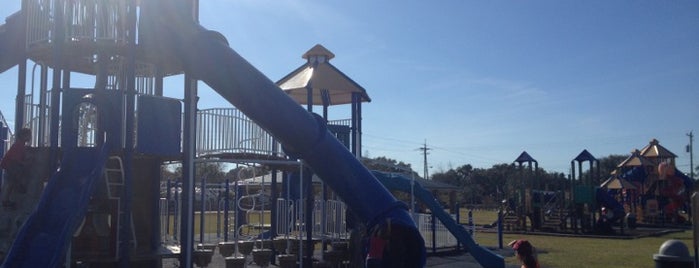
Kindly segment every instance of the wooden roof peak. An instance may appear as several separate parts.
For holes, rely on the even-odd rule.
[[[335,57],[334,53],[333,53],[323,46],[319,44],[316,44],[316,45],[302,55],[302,58],[305,59],[309,60],[314,56],[322,56],[326,57],[327,61]]]

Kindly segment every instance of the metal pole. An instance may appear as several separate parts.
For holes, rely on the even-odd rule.
[[[195,170],[194,159],[196,144],[196,109],[197,95],[196,80],[192,79],[189,75],[185,74],[185,107],[183,143],[183,163],[182,200],[181,225],[181,233],[180,237],[181,245],[180,266],[187,268],[192,267],[193,255],[193,226],[194,180]]]
[[[204,214],[206,209],[205,208],[205,193],[206,187],[205,182],[206,184],[206,179],[204,176],[201,181],[200,192],[200,243],[204,243]]]
[[[135,1],[128,1],[129,12],[127,19],[129,32],[128,36],[127,55],[126,81],[125,96],[125,136],[123,152],[124,156],[123,160],[124,162],[123,170],[124,178],[124,185],[122,191],[122,198],[120,201],[122,207],[120,212],[121,216],[119,224],[119,232],[118,236],[120,241],[119,250],[119,267],[129,267],[131,259],[131,244],[133,231],[131,226],[132,220],[132,212],[134,171],[133,170],[134,140],[133,136],[134,132],[135,114],[136,78],[136,38],[135,34],[137,17],[136,12],[136,5]],[[65,75],[64,82],[67,89],[69,82],[70,75]]]
[[[503,212],[501,208],[498,212],[497,224],[497,228],[498,244],[499,249],[503,249],[503,220],[502,222],[503,216]]]
[[[410,171],[411,175],[411,183],[410,181],[411,189],[411,209],[412,215],[413,220],[417,222],[416,219],[416,213],[417,213],[415,209],[415,197],[414,192],[415,180],[414,175],[412,171]]]
[[[224,225],[223,229],[224,233],[224,241],[226,242],[228,241],[228,237],[229,217],[229,206],[230,186],[230,179],[226,179],[225,184],[224,208]]]
[[[693,162],[693,133],[691,130],[687,135],[689,138],[689,144],[687,148],[687,150],[690,154],[690,176],[693,180],[694,178],[694,167],[695,169]]]
[[[170,179],[167,180],[166,189],[166,198],[167,204],[166,223],[166,234],[170,235],[170,223],[169,225],[170,219],[170,210],[169,206],[171,198],[171,183],[172,183]]]

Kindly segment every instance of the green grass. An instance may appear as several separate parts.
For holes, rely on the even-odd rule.
[[[634,239],[611,239],[553,236],[522,234],[505,234],[503,239],[504,247],[510,241],[517,239],[529,239],[539,252],[539,259],[542,267],[569,267],[573,268],[580,267],[608,267],[612,268],[619,267],[656,267],[652,255],[657,253],[661,244],[670,239],[677,239],[683,241],[688,247],[693,256],[693,233],[690,229],[682,232],[672,233],[656,237],[649,237]],[[490,211],[474,211],[474,222],[478,225],[490,224],[496,219],[497,213]],[[477,232],[476,237],[477,243],[489,247],[496,247],[498,243],[496,233]],[[506,263],[511,264],[518,264],[514,256],[506,256]],[[463,210],[461,215],[466,216]]]

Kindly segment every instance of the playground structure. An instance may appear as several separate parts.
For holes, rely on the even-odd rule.
[[[622,235],[625,228],[634,228],[638,223],[653,226],[671,224],[682,224],[688,220],[689,203],[694,181],[674,167],[676,155],[660,145],[654,138],[642,150],[634,150],[629,157],[620,163],[604,182],[599,185],[595,183],[600,177],[599,161],[585,149],[571,161],[570,188],[557,191],[546,191],[537,187],[536,176],[539,163],[524,151],[515,161],[520,171],[520,184],[516,191],[508,191],[511,196],[503,202],[504,208],[503,222],[510,231],[541,231],[610,234],[615,234],[614,226],[618,226]],[[587,162],[589,168],[585,172],[584,167]],[[528,221],[532,226],[527,226]]]
[[[194,240],[194,164],[198,161],[219,161],[266,166],[271,169],[271,187],[276,187],[277,171],[284,169],[283,184],[291,185],[294,176],[298,182],[298,201],[292,204],[276,194],[291,191],[291,186],[281,191],[270,189],[271,222],[269,240],[280,234],[288,236],[293,225],[299,238],[299,252],[293,261],[310,266],[315,237],[308,223],[313,222],[315,198],[311,179],[315,174],[332,193],[329,200],[342,201],[335,211],[340,213],[345,205],[367,229],[387,234],[391,244],[400,245],[384,252],[384,265],[405,267],[425,266],[425,243],[407,209],[395,199],[378,178],[359,163],[361,148],[361,102],[369,100],[364,92],[350,92],[348,101],[352,106],[352,119],[335,124],[327,119],[327,107],[342,100],[321,80],[299,82],[294,73],[274,84],[230,48],[222,35],[197,24],[198,1],[106,1],[22,0],[22,9],[8,18],[0,28],[0,73],[18,65],[18,80],[15,128],[30,127],[33,131],[31,155],[36,165],[27,181],[31,190],[22,196],[24,207],[2,211],[2,260],[5,267],[54,267],[77,264],[93,267],[159,267],[163,258],[176,257],[182,266],[203,265],[212,252],[204,246],[196,247]],[[160,198],[160,169],[163,162],[182,162],[181,199],[177,248],[165,247],[160,213],[164,208]],[[505,267],[503,258],[478,245],[422,191],[421,198],[478,261],[485,267]],[[238,109],[197,110],[197,80],[204,82]],[[326,62],[334,56],[321,46],[312,48],[304,57],[309,62],[295,71],[302,74],[332,72],[334,67]],[[183,74],[185,78],[183,99],[165,98],[163,78]],[[77,75],[94,79],[94,88],[74,88],[70,80]],[[240,210],[259,211],[260,218],[265,218],[265,207],[242,208],[239,204],[241,194],[236,194],[236,205]],[[280,221],[281,215],[291,215],[292,206],[297,209],[295,221]],[[323,117],[312,114],[313,105],[323,105]],[[264,254],[264,236],[259,239],[257,249]],[[236,253],[240,253],[241,242],[235,239]],[[36,63],[30,72],[27,67],[27,60]],[[254,258],[263,263],[272,256]],[[341,217],[328,218],[339,224]],[[242,223],[235,223],[236,235]],[[26,85],[30,73],[32,85]],[[206,118],[229,119],[212,121]]]
[[[655,225],[680,224],[687,222],[688,218],[690,197],[694,188],[694,180],[676,168],[675,163],[676,155],[661,145],[658,140],[653,139],[640,150],[634,150],[629,157],[617,166],[617,170],[610,179],[617,179],[628,183],[629,187],[618,187],[617,191],[623,198],[627,210],[635,216],[639,222]]]

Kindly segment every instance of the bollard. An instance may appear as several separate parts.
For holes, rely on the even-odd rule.
[[[469,233],[472,237],[474,232],[475,227],[474,229],[473,217],[472,210],[469,210],[468,213],[468,219]]]
[[[626,216],[626,221],[628,228],[629,229],[631,230],[636,229],[637,225],[637,221],[636,216],[634,213],[628,213]]]
[[[660,247],[658,254],[654,254],[653,258],[655,262],[655,268],[694,268],[694,258],[689,255],[689,251],[686,245],[681,241],[672,239],[674,240],[666,240]]]

